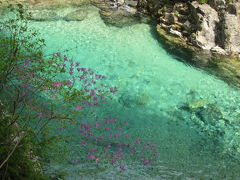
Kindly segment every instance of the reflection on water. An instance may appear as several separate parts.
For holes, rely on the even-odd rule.
[[[68,161],[52,161],[47,171],[50,175],[59,172],[68,172],[67,179],[185,179],[240,179],[240,167],[238,162],[232,159],[240,159],[240,117],[240,111],[239,107],[240,101],[240,92],[231,88],[220,80],[190,66],[184,64],[171,57],[152,36],[150,31],[152,27],[146,24],[139,24],[129,27],[119,28],[106,26],[100,18],[97,10],[92,8],[85,20],[78,22],[67,22],[62,20],[49,22],[32,22],[32,26],[39,29],[47,44],[46,54],[72,48],[78,46],[67,53],[69,56],[80,61],[82,65],[89,67],[108,77],[109,83],[119,88],[119,92],[111,102],[102,105],[96,110],[103,116],[110,115],[119,119],[128,120],[131,128],[127,130],[136,136],[158,143],[160,155],[157,165],[143,168],[133,162],[129,163],[125,172],[119,172],[118,168],[97,166],[90,164],[78,163],[70,160],[82,155],[78,151],[78,137],[74,136],[78,130],[76,126],[67,132],[72,137],[66,142],[71,152],[68,157]]]

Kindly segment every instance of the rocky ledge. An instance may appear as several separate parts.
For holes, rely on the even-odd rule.
[[[219,0],[210,0],[206,3],[201,3],[197,1],[171,1],[167,4],[161,0],[139,0],[138,5],[138,10],[142,12],[147,13],[154,17],[158,21],[157,30],[160,36],[165,42],[164,42],[169,48],[178,55],[183,54],[187,52],[189,60],[195,64],[211,71],[223,79],[230,81],[239,86],[240,84],[240,5],[240,1],[236,0],[231,1]]]

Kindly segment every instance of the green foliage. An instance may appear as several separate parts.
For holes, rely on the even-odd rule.
[[[9,153],[14,150],[13,154],[9,158],[7,162],[0,170],[0,179],[4,179],[8,180],[17,179],[19,180],[24,179],[43,180],[48,178],[42,175],[40,164],[36,160],[37,157],[33,155],[33,139],[31,134],[29,131],[26,135],[21,132],[21,128],[16,125],[10,125],[12,121],[11,117],[7,111],[1,103],[0,108],[0,125],[1,123],[0,130],[0,162],[2,163],[6,158]],[[15,145],[19,142],[19,143],[15,150],[14,149]],[[24,135],[25,138],[20,139]]]
[[[37,33],[35,31],[28,28],[28,23],[27,18],[29,15],[24,13],[24,8],[20,4],[15,7],[10,7],[10,13],[11,18],[0,22],[0,179],[48,179],[42,175],[41,167],[37,157],[35,149],[38,145],[38,142],[32,130],[28,125],[34,114],[29,114],[27,108],[23,110],[22,107],[26,107],[26,99],[20,99],[19,93],[19,89],[17,86],[17,78],[22,75],[18,70],[19,65],[24,62],[25,58],[31,57],[36,59],[42,57],[42,48],[44,45],[44,40],[37,37]],[[37,70],[39,71],[44,70],[42,66],[34,66],[30,71]],[[27,74],[32,72],[23,72]]]

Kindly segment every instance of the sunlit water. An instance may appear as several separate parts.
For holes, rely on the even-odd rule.
[[[145,24],[138,24],[128,27],[121,28],[111,27],[104,24],[95,8],[91,8],[86,19],[80,22],[67,22],[62,20],[49,22],[32,22],[32,26],[40,30],[42,36],[47,41],[46,54],[73,48],[75,48],[66,54],[74,59],[79,60],[83,66],[89,67],[106,76],[111,84],[118,87],[119,91],[111,105],[103,105],[97,110],[107,115],[130,121],[130,133],[137,134],[144,139],[158,143],[160,154],[158,166],[144,168],[138,165],[127,165],[127,170],[121,173],[118,168],[98,168],[76,163],[54,163],[50,164],[47,171],[49,174],[60,172],[66,173],[65,179],[240,179],[240,168],[238,163],[231,158],[222,155],[225,146],[213,139],[205,133],[201,133],[202,129],[194,123],[194,118],[200,121],[197,113],[183,108],[189,103],[194,105],[199,103],[214,104],[215,109],[222,112],[229,121],[240,121],[237,119],[240,102],[240,92],[231,88],[224,82],[200,70],[180,62],[166,52],[154,35],[152,26]],[[238,144],[237,133],[240,126],[236,126],[233,133],[231,128],[221,140]],[[75,145],[79,140],[68,142],[72,153],[67,156],[74,157],[78,151]],[[210,121],[216,116],[211,114],[214,108],[200,114]],[[69,132],[69,135],[77,136],[77,130]],[[61,13],[66,12],[70,9],[64,9]]]

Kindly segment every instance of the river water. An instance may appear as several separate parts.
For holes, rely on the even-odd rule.
[[[104,114],[113,116],[117,118],[129,121],[130,125],[129,133],[135,134],[143,139],[150,140],[158,145],[160,157],[157,165],[146,167],[132,164],[127,165],[127,171],[120,172],[118,168],[112,167],[104,168],[89,164],[53,161],[47,165],[46,174],[64,174],[65,179],[230,179],[240,179],[240,166],[238,161],[240,149],[240,120],[240,92],[230,87],[224,82],[212,76],[201,70],[179,61],[165,50],[155,36],[154,27],[143,23],[121,28],[108,26],[102,21],[96,8],[84,9],[89,12],[87,18],[79,22],[75,21],[67,22],[62,20],[39,22],[32,21],[30,25],[39,30],[47,45],[45,50],[45,54],[72,49],[66,53],[69,57],[80,61],[83,66],[88,67],[106,76],[111,84],[118,87],[119,91],[109,105],[103,105],[99,107],[98,111]],[[69,157],[75,156],[78,150],[75,145],[76,141],[68,143],[70,151]],[[68,132],[69,136],[73,136],[78,132]],[[60,13],[66,13],[70,9],[63,9]]]

